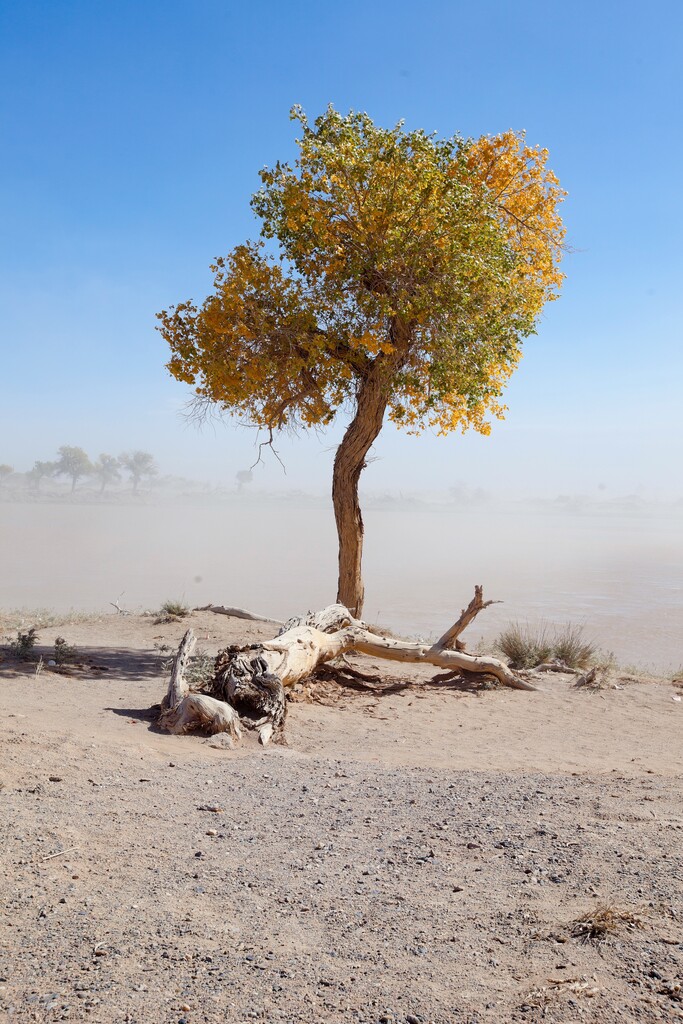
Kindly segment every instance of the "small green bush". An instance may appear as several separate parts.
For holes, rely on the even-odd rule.
[[[10,639],[8,644],[9,648],[14,655],[22,660],[32,660],[34,655],[33,650],[38,640],[38,636],[36,627],[31,627],[23,633],[20,628],[15,639]]]
[[[76,650],[74,646],[68,644],[63,637],[59,636],[55,639],[54,646],[54,660],[57,666],[62,666],[75,659],[76,654]]]

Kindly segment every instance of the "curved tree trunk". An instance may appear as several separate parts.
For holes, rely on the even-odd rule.
[[[353,616],[360,617],[363,608],[364,592],[361,570],[364,528],[358,494],[359,477],[366,464],[365,459],[373,443],[381,431],[387,400],[380,375],[371,373],[361,384],[358,392],[356,413],[345,433],[334,459],[332,496],[339,543],[338,563],[339,567],[337,601],[349,609]]]
[[[381,430],[389,396],[388,383],[405,362],[410,350],[413,326],[396,315],[391,324],[388,335],[393,350],[378,354],[361,377],[356,400],[356,411],[337,451],[334,462],[332,496],[339,542],[339,568],[337,602],[345,606],[357,619],[362,615],[364,592],[361,571],[364,527],[358,496],[358,485],[368,452]]]

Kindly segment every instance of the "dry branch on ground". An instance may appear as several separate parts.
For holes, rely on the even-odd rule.
[[[271,640],[242,646],[233,645],[220,652],[216,660],[214,677],[205,693],[191,693],[185,677],[185,669],[194,644],[192,630],[187,631],[176,655],[167,693],[162,704],[160,726],[173,733],[200,731],[209,734],[227,731],[235,740],[241,737],[242,727],[257,730],[261,744],[282,737],[286,710],[285,689],[314,675],[324,665],[330,678],[330,663],[352,652],[392,661],[429,664],[445,670],[450,675],[493,677],[503,685],[527,691],[536,689],[496,658],[466,654],[463,649],[452,650],[459,635],[481,610],[493,602],[484,602],[482,587],[477,587],[473,599],[451,628],[433,645],[382,636],[371,631],[342,605],[332,605],[320,611],[286,621],[278,635]],[[345,665],[337,672],[355,675]]]

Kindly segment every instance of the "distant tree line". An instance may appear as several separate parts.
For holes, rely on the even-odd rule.
[[[104,492],[107,487],[120,481],[123,473],[127,475],[132,486],[133,492],[137,492],[140,483],[145,480],[150,480],[159,473],[154,458],[150,453],[138,450],[125,452],[117,456],[102,452],[93,462],[83,448],[65,445],[58,448],[57,457],[54,461],[37,461],[25,476],[35,490],[39,490],[41,481],[46,478],[67,477],[71,482],[71,493],[75,491],[78,481],[84,478],[95,478],[99,483],[100,494]],[[7,464],[0,464],[0,483],[14,472],[13,467]]]

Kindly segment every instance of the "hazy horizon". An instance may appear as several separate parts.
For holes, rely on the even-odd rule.
[[[671,672],[683,666],[683,547],[681,543],[680,508],[651,506],[617,510],[598,506],[570,511],[566,507],[492,504],[426,504],[368,501],[365,508],[365,617],[411,636],[433,637],[444,630],[470,598],[475,584],[484,583],[487,595],[505,602],[486,611],[469,632],[468,641],[475,646],[481,636],[488,644],[508,621],[582,624],[602,650],[613,652],[621,663]],[[231,495],[218,502],[196,494],[190,502],[144,500],[128,503],[65,501],[0,501],[0,608],[50,608],[63,612],[72,608],[107,613],[118,598],[128,610],[158,608],[166,599],[182,599],[191,606],[213,603],[241,606],[282,619],[335,601],[337,551],[334,518],[327,499],[258,500],[258,495]]]

